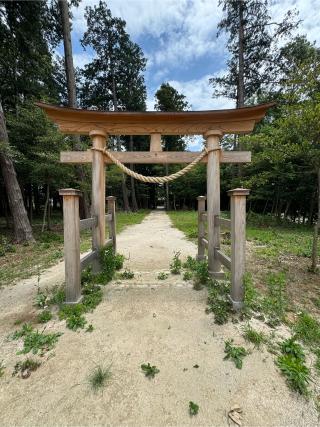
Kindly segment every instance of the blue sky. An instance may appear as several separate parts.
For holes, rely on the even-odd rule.
[[[113,15],[123,18],[127,23],[127,30],[133,40],[141,46],[148,61],[145,77],[148,95],[147,107],[149,111],[154,109],[154,93],[163,81],[167,81],[186,96],[192,110],[234,108],[232,101],[222,98],[212,99],[212,88],[209,84],[209,78],[215,75],[224,74],[228,53],[225,47],[226,41],[226,35],[216,38],[217,26],[223,15],[222,10],[218,4],[218,0],[108,0],[107,4]],[[299,17],[302,21],[298,33],[307,35],[309,41],[315,41],[320,45],[320,0],[271,0],[270,14],[278,22],[289,9],[296,8],[299,12]],[[86,28],[86,22],[84,16],[84,10],[86,6],[97,4],[99,0],[82,0],[78,8],[73,8],[73,30],[72,35],[75,65],[82,66],[92,60],[92,52],[83,50],[80,40]]]

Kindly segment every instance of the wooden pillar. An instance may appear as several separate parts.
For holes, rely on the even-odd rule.
[[[215,248],[220,248],[220,226],[214,222],[215,215],[220,215],[220,157],[221,151],[219,142],[222,135],[221,130],[210,130],[203,136],[206,140],[206,146],[209,151],[207,163],[207,212],[208,234],[208,264],[209,272],[213,278],[219,278],[224,277],[224,274],[221,269],[221,263],[215,256]]]
[[[112,239],[113,243],[113,249],[115,254],[116,252],[116,218],[115,207],[116,197],[114,196],[108,196],[107,199],[108,215],[109,213],[112,217],[112,218],[109,222],[109,238]]]
[[[92,216],[97,218],[97,225],[94,227],[92,237],[92,244],[93,250],[97,250],[101,248],[105,245],[105,168],[104,156],[102,152],[93,150],[92,159]],[[105,149],[106,145],[106,133],[101,130],[92,130],[89,134],[92,140],[94,148]]]
[[[58,192],[63,198],[63,211],[64,233],[64,249],[65,271],[66,295],[66,303],[71,304],[78,303],[81,299],[81,283],[80,260],[80,232],[79,225],[80,227],[79,208],[79,198],[81,194],[80,190],[70,189],[62,189]]]
[[[202,214],[206,213],[205,212],[205,207],[206,197],[204,196],[199,196],[197,197],[198,203],[198,249],[197,260],[200,261],[205,259],[206,258],[205,253],[205,245],[204,245],[202,240],[205,236],[205,225],[206,223],[203,218]]]
[[[228,193],[231,198],[231,301],[234,309],[238,310],[242,308],[244,299],[244,292],[243,279],[245,271],[245,260],[246,238],[246,196],[251,192],[247,189],[238,188],[228,191]]]
[[[162,149],[161,134],[157,133],[153,133],[152,135],[151,133],[150,144],[150,151],[152,152],[157,151],[155,152],[162,151]]]

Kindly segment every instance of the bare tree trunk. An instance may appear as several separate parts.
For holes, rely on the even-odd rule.
[[[0,140],[3,143],[4,147],[0,153],[0,164],[5,187],[7,193],[9,206],[13,220],[14,230],[14,238],[16,242],[34,241],[32,230],[24,204],[21,190],[17,178],[12,160],[5,151],[5,146],[9,146],[8,136],[6,126],[2,105],[0,100]]]
[[[67,82],[68,100],[68,105],[72,108],[77,108],[76,86],[73,59],[71,36],[71,31],[69,17],[69,8],[67,0],[59,0],[58,2],[60,10],[64,45],[65,69]],[[89,199],[87,191],[82,188],[83,194],[83,198],[80,199],[80,216],[86,218],[90,216],[89,211]],[[84,182],[85,178],[85,172],[82,165],[77,165],[75,168],[77,178],[80,184]],[[78,151],[81,150],[80,141],[80,136],[75,135],[73,136],[74,144],[74,149]]]
[[[135,186],[135,181],[133,177],[131,175],[130,179],[131,183],[131,193],[132,209],[134,212],[138,211],[138,206],[136,197]],[[129,148],[130,146],[130,151],[133,151],[133,137],[131,134],[130,139],[130,143]],[[134,170],[134,165],[132,164],[130,164],[130,169]]]
[[[314,230],[313,240],[312,255],[312,263],[311,267],[312,271],[316,271],[317,267],[318,259],[318,236],[320,224],[320,169],[319,167],[317,172],[318,186],[318,192],[317,201],[318,209],[317,216],[318,214],[316,225],[315,223]]]
[[[50,190],[49,184],[47,184],[46,194],[46,198],[44,208],[43,218],[42,227],[42,232],[44,232],[46,223],[47,214],[49,202],[49,198]]]
[[[241,0],[239,3],[239,32],[238,30],[239,37],[238,41],[239,45],[239,51],[238,68],[239,66],[238,75],[238,79],[237,108],[241,108],[244,107],[244,99],[245,95],[244,84],[244,33],[243,10],[243,3]]]

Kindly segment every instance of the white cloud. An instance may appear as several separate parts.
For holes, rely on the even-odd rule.
[[[73,56],[74,66],[77,67],[83,68],[84,66],[85,65],[91,62],[94,57],[94,55],[89,53],[86,51],[82,52],[73,54]]]

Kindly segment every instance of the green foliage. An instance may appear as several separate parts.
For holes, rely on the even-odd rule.
[[[114,259],[115,265],[115,270],[117,270],[117,271],[122,269],[125,258],[124,255],[120,254],[116,253],[118,254],[115,254],[115,261]]]
[[[188,281],[192,279],[193,277],[193,275],[191,271],[185,271],[183,274],[183,279],[184,281]]]
[[[182,262],[180,258],[181,253],[179,252],[181,251],[176,251],[178,252],[175,252],[171,263],[170,264],[170,269],[171,273],[176,275],[181,273],[182,266]]]
[[[284,273],[280,272],[278,273],[271,273],[267,275],[267,286],[268,292],[267,296],[263,298],[262,305],[263,311],[267,314],[269,318],[268,322],[271,326],[275,326],[285,319],[286,309],[287,311],[288,303],[286,293],[286,278]]]
[[[126,269],[126,270],[119,274],[119,278],[125,280],[129,280],[134,278],[134,272],[131,271]]]
[[[50,333],[48,334],[42,333],[37,330],[35,331],[30,324],[24,324],[20,331],[16,331],[11,337],[14,341],[20,338],[23,338],[24,346],[22,350],[16,354],[25,354],[31,351],[36,354],[40,351],[41,354],[51,350],[54,346],[62,334],[60,333]]]
[[[58,287],[58,286],[52,289],[50,298],[49,299],[49,305],[60,305],[64,303],[66,297],[65,294],[65,287],[63,286]]]
[[[298,392],[303,395],[308,395],[308,384],[310,381],[310,371],[304,363],[300,360],[290,355],[282,355],[277,358],[277,365],[280,369],[282,373],[286,376],[287,381],[291,389]]]
[[[4,256],[8,253],[12,253],[16,252],[16,249],[14,245],[10,244],[8,240],[3,236],[0,236],[0,257]]]
[[[45,308],[48,304],[48,295],[44,292],[42,291],[38,288],[37,294],[35,298],[35,305],[40,308]]]
[[[66,322],[66,326],[70,329],[74,331],[78,330],[79,328],[83,329],[85,326],[87,322],[84,316],[82,315],[71,315],[67,317]]]
[[[30,373],[36,371],[41,364],[41,363],[37,361],[30,358],[25,359],[27,360],[21,361],[16,363],[13,371],[12,376],[17,376],[15,375],[20,374],[22,378],[27,378],[32,374]]]
[[[100,286],[93,283],[86,283],[82,288],[82,292],[83,296],[82,303],[85,312],[92,311],[96,308],[97,304],[98,306],[102,300],[103,296],[103,294],[102,290]]]
[[[103,389],[107,384],[108,380],[110,380],[111,376],[111,373],[110,366],[108,367],[107,368],[99,365],[100,366],[97,366],[89,377],[89,384],[90,384],[93,391],[96,392]]]
[[[305,355],[303,349],[301,345],[295,341],[296,337],[291,337],[279,343],[279,347],[282,354],[284,355],[288,355],[295,358],[301,360],[299,361],[304,361],[305,359]]]
[[[169,274],[164,272],[160,272],[157,277],[158,280],[166,280],[169,276]]]
[[[142,363],[141,368],[144,373],[146,377],[150,378],[154,378],[156,374],[157,374],[161,371],[155,366],[151,366],[149,362],[148,364],[143,364]]]
[[[37,319],[39,323],[46,323],[52,319],[52,313],[48,310],[43,310],[42,312],[38,314]]]
[[[311,347],[315,347],[320,346],[320,322],[307,313],[303,312],[299,314],[297,321],[293,327],[293,330],[297,339],[302,341],[305,344]]]
[[[243,312],[246,314],[251,314],[252,311],[259,311],[261,307],[259,301],[259,294],[254,286],[251,274],[247,273],[246,273],[243,280],[244,290],[245,295],[244,296],[244,307]]]
[[[194,258],[190,256],[188,256],[186,260],[183,264],[182,267],[188,270],[195,271],[198,265],[198,261]]]
[[[199,409],[199,405],[191,401],[189,403],[189,412],[190,416],[193,416],[198,414]]]
[[[236,367],[236,368],[241,369],[243,364],[243,358],[249,354],[247,350],[243,347],[241,347],[233,346],[233,340],[227,340],[225,343],[225,348],[224,352],[226,353],[224,360],[228,360],[229,359],[233,361]]]
[[[230,286],[230,282],[226,281],[213,281],[208,288],[208,298],[207,302],[209,311],[213,312],[214,316],[215,323],[220,325],[224,324],[228,321],[231,311],[231,305],[229,300]]]
[[[314,351],[316,357],[315,366],[316,371],[319,376],[320,376],[320,350],[319,348]]]
[[[89,332],[89,333],[93,332],[94,328],[92,324],[89,324],[85,332]]]
[[[203,288],[201,287],[208,285],[210,278],[208,269],[208,265],[207,261],[203,260],[204,261],[198,261],[194,267],[194,289],[198,290]]]
[[[266,335],[262,332],[257,331],[252,328],[251,325],[248,324],[244,326],[243,331],[243,335],[246,340],[254,344],[255,347],[260,348],[262,344],[266,343],[267,339]]]
[[[123,260],[122,256],[115,256],[112,246],[108,246],[100,249],[99,255],[101,266],[102,272],[97,275],[97,279],[101,284],[105,284],[111,281],[115,273],[116,269],[122,268]]]

